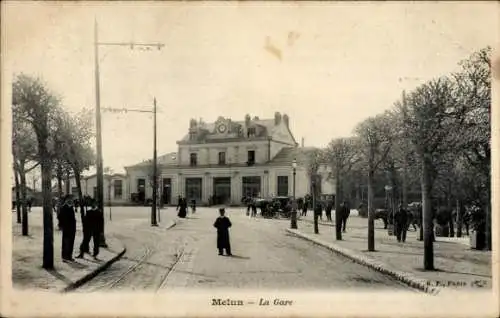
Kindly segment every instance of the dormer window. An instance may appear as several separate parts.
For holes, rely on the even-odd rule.
[[[254,127],[250,127],[249,129],[248,127],[247,136],[248,137],[255,137],[256,133],[256,128]]]

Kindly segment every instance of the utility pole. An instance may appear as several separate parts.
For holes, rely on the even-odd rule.
[[[158,226],[156,214],[157,200],[158,181],[157,160],[157,128],[157,109],[156,98],[154,98],[153,110],[134,109],[128,108],[103,108],[103,111],[111,112],[116,113],[126,113],[130,112],[147,113],[153,113],[154,120],[154,124],[153,149],[153,161],[152,159],[153,167],[153,186],[152,184],[153,192],[153,200],[151,214],[151,226]]]
[[[149,50],[153,47],[157,47],[159,51],[164,45],[160,43],[113,42],[98,42],[98,28],[97,19],[95,19],[94,41],[95,59],[95,72],[96,94],[96,146],[97,160],[96,164],[97,168],[97,194],[98,206],[102,213],[104,213],[104,193],[102,147],[101,115],[100,98],[100,85],[99,62],[99,55],[98,46],[126,46],[132,49],[135,47],[141,48]],[[108,247],[105,241],[104,228],[104,224],[102,224],[101,242],[101,246]]]
[[[100,78],[99,69],[98,32],[97,19],[95,19],[94,41],[95,57],[95,81],[96,103],[96,107],[95,111],[96,115],[96,146],[97,160],[96,164],[97,180],[97,195],[98,207],[102,214],[104,211],[104,205],[103,201],[104,197],[103,172],[102,147],[101,117],[100,102]],[[104,232],[104,217],[101,225],[100,242],[101,247],[107,247]]]
[[[151,214],[151,226],[158,226],[156,215],[157,207],[157,197],[158,183],[157,160],[157,121],[156,116],[157,110],[156,99],[155,97],[153,102],[154,106],[153,112],[154,122],[154,134],[153,141],[154,139],[153,150],[153,163],[154,167],[153,168],[153,200]]]

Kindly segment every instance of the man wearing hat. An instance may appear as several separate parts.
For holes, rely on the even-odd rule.
[[[225,211],[224,207],[219,209],[220,216],[216,220],[213,227],[217,228],[217,247],[219,251],[219,255],[223,255],[223,251],[225,248],[227,256],[232,256],[231,251],[229,233],[229,229],[232,225],[230,220],[225,215]]]

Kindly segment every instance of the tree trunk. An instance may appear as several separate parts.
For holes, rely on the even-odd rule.
[[[458,238],[462,237],[463,219],[462,209],[460,200],[458,198],[456,201],[456,216],[457,232],[457,236]]]
[[[14,171],[15,181],[15,205],[17,217],[17,222],[19,225],[22,221],[21,214],[20,195],[20,186],[19,175],[17,169],[17,165],[18,164],[14,163],[15,167]]]
[[[57,177],[57,181],[58,195],[57,214],[58,216],[59,214],[63,196],[63,190],[62,181],[63,175],[62,168],[60,164],[58,164],[57,169],[57,173],[56,171]]]
[[[336,240],[342,240],[342,217],[340,211],[341,201],[342,199],[340,173],[340,169],[338,166],[336,169],[336,181],[335,190],[336,194],[335,203],[335,228]]]
[[[28,233],[28,216],[27,199],[26,182],[25,163],[24,161],[20,161],[18,165],[19,170],[21,199],[22,215],[22,235],[27,237]]]
[[[490,192],[489,186],[486,192],[486,200],[484,210],[485,208],[485,218],[486,216],[485,225],[485,241],[486,239],[485,246],[486,250],[491,250],[491,211],[490,206],[491,208],[490,199]]]
[[[51,180],[52,175],[50,159],[44,143],[39,146],[40,151],[39,151],[42,162],[41,164],[42,182],[43,208],[43,225],[44,229],[43,250],[43,269],[54,269],[54,257],[53,234],[53,222],[52,201]]]
[[[454,237],[455,236],[454,225],[454,221],[452,215],[453,211],[452,204],[452,192],[451,194],[452,189],[451,180],[447,180],[449,181],[448,183],[447,206],[447,213],[449,213],[449,223],[448,221],[449,229],[449,235],[450,237]]]
[[[429,164],[426,158],[423,158],[422,163],[421,181],[422,199],[422,203],[423,209],[422,213],[423,217],[423,223],[424,247],[424,270],[434,270],[433,249],[433,225],[432,208],[430,194],[431,182],[429,174]]]
[[[368,175],[368,251],[375,251],[374,223],[374,219],[373,198],[373,188],[372,182],[373,184],[374,170],[371,163],[369,168]]]
[[[75,167],[73,167],[73,171],[75,176],[75,181],[78,193],[79,204],[80,208],[80,212],[82,224],[83,226],[84,217],[85,213],[84,206],[83,197],[83,193],[81,187],[81,177],[79,171],[80,170]]]

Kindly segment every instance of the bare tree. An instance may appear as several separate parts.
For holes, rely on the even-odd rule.
[[[491,118],[491,60],[492,50],[489,46],[473,54],[467,59],[460,63],[461,71],[453,75],[457,86],[457,108],[463,111],[458,114],[462,115],[456,123],[455,126],[458,131],[456,132],[458,146],[469,163],[480,175],[483,182],[483,189],[481,197],[482,205],[485,211],[486,219],[486,247],[491,250],[491,211],[490,194],[491,190],[490,186],[491,172],[491,132],[490,128]]]
[[[53,228],[52,202],[51,191],[51,152],[49,148],[50,130],[50,126],[53,119],[54,110],[59,107],[59,99],[47,88],[45,83],[41,79],[30,77],[22,74],[16,76],[13,85],[13,99],[12,104],[13,112],[19,114],[20,118],[31,125],[36,136],[37,142],[37,156],[41,166],[42,176],[43,210],[43,225],[44,229],[43,250],[43,268],[48,269],[54,269]]]
[[[454,91],[454,84],[447,78],[443,77],[423,85],[410,94],[407,100],[402,105],[402,110],[404,114],[405,128],[407,135],[415,150],[421,166],[421,181],[424,247],[424,269],[429,270],[434,270],[433,253],[433,216],[431,202],[431,195],[433,184],[437,176],[437,165],[443,159],[442,155],[454,147],[448,137],[452,125],[455,108]]]
[[[28,223],[27,190],[26,174],[37,167],[39,164],[33,161],[36,160],[36,137],[34,134],[32,129],[27,121],[23,120],[23,114],[19,113],[20,109],[14,109],[13,115],[12,136],[12,151],[14,160],[13,162],[15,174],[16,188],[16,207],[18,215],[18,220],[22,219],[22,235],[28,235]],[[20,211],[22,208],[22,218],[19,218],[21,215]],[[31,163],[31,167],[27,166]]]
[[[336,193],[335,202],[336,236],[336,240],[342,240],[342,226],[340,211],[341,202],[344,198],[343,188],[344,178],[352,168],[355,163],[360,159],[357,151],[358,143],[357,138],[337,138],[330,141],[324,153],[324,160],[328,163],[332,170],[335,177],[335,189]]]
[[[318,216],[314,211],[317,203],[318,193],[318,182],[321,182],[318,176],[318,171],[323,161],[323,150],[316,148],[306,153],[307,162],[306,169],[307,175],[310,182],[310,192],[313,197],[313,206],[314,226],[314,230],[317,235],[319,233]]]
[[[66,175],[66,193],[70,193],[70,176],[74,176],[76,184],[80,206],[80,214],[83,222],[84,213],[82,185],[81,184],[81,173],[91,165],[95,160],[94,152],[91,145],[92,131],[92,122],[93,114],[89,111],[85,109],[73,116],[61,110],[58,115],[56,122],[57,122],[55,137],[58,147],[58,166],[57,175],[59,191],[62,191],[62,179],[64,172]]]
[[[375,171],[379,168],[380,164],[384,161],[391,148],[393,139],[393,132],[391,124],[393,117],[392,113],[386,112],[386,113],[373,117],[369,118],[358,125],[355,130],[361,145],[361,151],[368,169],[368,228],[368,251],[375,251],[374,226],[373,191],[373,182]]]

